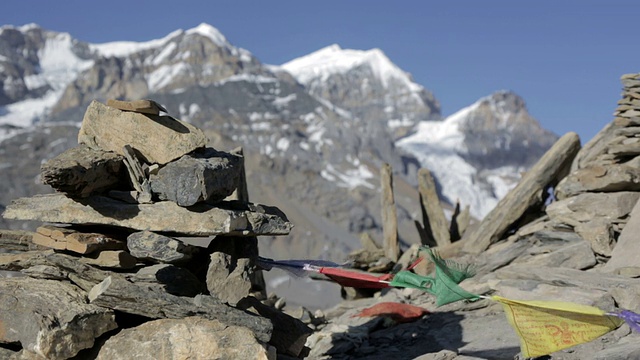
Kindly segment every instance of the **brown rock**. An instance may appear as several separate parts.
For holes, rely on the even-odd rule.
[[[39,245],[54,249],[71,251],[80,254],[88,254],[100,250],[119,250],[125,248],[125,243],[121,241],[102,234],[94,233],[83,233],[72,229],[46,225],[38,228],[36,233],[33,237],[33,242]]]
[[[137,263],[137,259],[129,254],[128,252],[121,250],[117,250],[113,251],[102,251],[90,255],[93,255],[89,257],[83,257],[80,261],[84,263],[104,268],[125,269],[131,269],[135,267]]]
[[[207,140],[202,131],[185,122],[166,116],[156,116],[122,111],[93,101],[87,109],[78,136],[78,142],[91,148],[114,152],[123,155],[123,146],[129,145],[138,152],[146,162],[151,163],[165,164],[182,156],[196,149],[206,145]]]

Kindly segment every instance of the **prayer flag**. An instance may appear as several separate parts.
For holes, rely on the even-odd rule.
[[[388,280],[390,275],[386,274],[381,276],[377,276],[362,272],[346,270],[346,269],[327,267],[318,267],[318,272],[323,274],[330,278],[342,286],[358,288],[385,288],[390,286]]]
[[[520,338],[522,356],[527,357],[536,357],[546,355],[579,344],[588,342],[595,339],[620,326],[623,321],[615,316],[608,315],[603,311],[595,307],[567,302],[549,301],[516,301],[493,295],[492,299],[500,302],[503,306],[509,322]]]

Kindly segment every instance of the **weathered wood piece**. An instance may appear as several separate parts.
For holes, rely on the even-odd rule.
[[[10,343],[19,342],[24,349],[48,359],[67,359],[76,355],[80,350],[92,347],[96,338],[106,332],[116,328],[114,311],[86,303],[84,292],[73,285],[57,281],[24,278],[0,280],[0,343]]]
[[[196,149],[206,145],[207,139],[202,131],[187,123],[168,116],[158,116],[118,110],[95,101],[93,101],[86,110],[78,136],[78,143],[87,145],[92,148],[115,152],[122,155],[122,150],[125,145],[129,145],[139,153],[147,163],[165,164],[182,156]]]
[[[150,321],[133,328],[124,329],[114,336],[109,338],[100,349],[97,360],[116,360],[147,359],[153,357],[160,359],[189,359],[194,360],[217,359],[231,359],[264,360],[271,359],[268,355],[268,350],[260,343],[256,339],[249,329],[237,326],[230,326],[220,321],[205,319],[195,316],[182,319],[161,319]]]
[[[139,203],[152,203],[152,195],[151,188],[148,177],[142,167],[142,165],[138,159],[136,153],[129,145],[124,145],[122,151],[125,157],[125,164],[132,184],[134,188],[138,193],[135,197]]]
[[[33,236],[33,242],[39,245],[50,248],[61,250],[66,250],[81,254],[89,254],[101,250],[120,250],[126,247],[124,242],[99,233],[85,233],[77,231],[73,229],[53,226],[49,225],[45,225],[38,228]]]
[[[166,114],[167,110],[163,106],[152,100],[145,99],[143,100],[126,101],[110,99],[106,101],[106,105],[117,109],[125,111],[129,111],[146,114],[155,115],[159,115],[160,111],[165,112]]]
[[[383,234],[383,245],[386,257],[393,261],[397,261],[400,255],[400,250],[398,241],[397,222],[397,211],[393,191],[393,180],[392,169],[390,165],[386,163],[381,167],[381,183],[382,195],[381,202]]]
[[[549,186],[553,186],[566,175],[573,160],[580,147],[580,139],[576,133],[570,132],[561,137],[523,177],[516,187],[510,191],[482,221],[466,240],[464,251],[472,253],[479,253],[501,238],[510,227],[530,208],[535,204],[541,204],[544,200],[544,192]]]
[[[420,203],[423,215],[423,225],[427,233],[431,233],[438,246],[443,246],[451,243],[450,234],[447,221],[442,208],[438,197],[434,180],[429,170],[425,168],[421,168],[418,172],[418,188],[420,196]]]
[[[287,235],[293,226],[278,208],[255,204],[242,204],[234,202],[226,202],[215,207],[207,204],[198,204],[189,208],[183,208],[172,202],[165,201],[152,204],[130,204],[106,197],[98,196],[85,199],[81,202],[77,202],[61,194],[48,194],[14,200],[6,209],[2,216],[9,219],[32,220],[55,223],[78,224],[96,224],[118,226],[127,228],[157,232],[173,232],[187,235],[202,236],[229,234],[246,236],[265,235]]]
[[[229,153],[220,152],[212,148],[195,151],[165,165],[155,174],[150,176],[151,191],[161,200],[169,200],[186,207],[205,201],[212,203],[220,201],[231,195],[238,186],[242,163],[240,157]]]
[[[72,197],[78,197],[82,198],[101,193],[114,188],[126,188],[127,184],[123,177],[125,169],[123,165],[123,157],[113,152],[90,148],[86,145],[80,144],[79,146],[72,148],[45,162],[41,167],[41,177],[43,182],[58,191],[67,194]]]
[[[215,319],[230,325],[244,326],[252,330],[257,339],[267,343],[271,337],[273,327],[269,320],[262,318],[223,304],[212,297],[200,295],[195,298],[179,297],[165,292],[154,286],[146,286],[140,283],[134,284],[129,282],[123,278],[114,274],[92,288],[88,296],[90,303],[96,305],[132,314],[140,315],[155,319],[162,318],[182,318],[195,315],[209,319]]]

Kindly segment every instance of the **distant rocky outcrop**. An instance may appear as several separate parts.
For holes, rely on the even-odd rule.
[[[158,116],[155,102],[109,102],[117,108],[94,102],[87,110],[79,136],[79,145],[42,164],[43,180],[61,192],[14,200],[3,213],[4,218],[47,222],[34,232],[0,231],[0,295],[3,305],[0,311],[0,348],[3,357],[66,359],[76,357],[105,359],[130,358],[162,348],[165,358],[240,358],[273,359],[279,354],[296,358],[306,355],[305,340],[312,331],[302,322],[271,307],[273,300],[267,299],[264,281],[254,265],[258,252],[256,235],[287,235],[293,226],[278,208],[248,203],[242,152],[228,153],[205,148],[206,140],[199,129],[168,116]],[[177,164],[179,171],[162,171]],[[160,180],[164,186],[154,186]]]

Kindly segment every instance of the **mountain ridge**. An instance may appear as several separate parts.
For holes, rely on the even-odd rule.
[[[297,225],[289,237],[261,239],[261,254],[278,258],[295,257],[325,258],[341,261],[347,253],[357,247],[359,234],[366,231],[376,237],[381,236],[379,170],[384,162],[393,166],[400,239],[404,245],[418,241],[413,219],[420,217],[415,173],[418,167],[428,166],[436,176],[444,200],[452,204],[457,199],[473,208],[479,218],[504,189],[512,184],[501,180],[510,176],[517,177],[521,166],[505,167],[500,164],[520,164],[524,168],[541,155],[546,144],[531,138],[532,143],[542,143],[520,157],[492,137],[504,138],[514,132],[513,128],[486,128],[486,139],[476,143],[468,139],[469,132],[460,133],[465,147],[472,150],[437,148],[437,143],[424,145],[432,151],[434,164],[427,162],[406,146],[407,139],[419,133],[420,127],[445,126],[448,120],[441,118],[439,103],[432,93],[419,84],[380,78],[371,64],[355,61],[367,51],[341,49],[335,46],[325,50],[337,53],[348,51],[358,66],[344,68],[345,72],[331,72],[322,82],[309,78],[314,85],[306,84],[283,66],[264,64],[248,51],[235,47],[212,26],[200,24],[197,28],[176,31],[162,38],[141,43],[113,42],[103,46],[101,51],[115,56],[101,56],[95,45],[69,39],[65,49],[75,49],[86,63],[66,85],[57,84],[58,90],[48,89],[39,94],[26,95],[0,107],[0,120],[5,138],[0,143],[0,164],[5,164],[0,204],[6,205],[12,198],[51,191],[38,183],[39,163],[77,144],[75,135],[87,105],[92,100],[152,98],[165,106],[169,113],[203,129],[210,140],[210,146],[220,149],[245,148],[250,197],[254,201],[281,207]],[[23,59],[9,47],[1,45],[6,31],[1,31],[0,39],[0,66],[19,67],[5,59],[16,57],[29,76],[37,74],[41,42],[25,50],[31,57]],[[516,113],[514,119],[527,120],[525,104],[505,97],[504,111]],[[463,178],[452,182],[443,177],[451,160],[464,163],[469,167],[451,175]],[[474,121],[497,123],[490,103],[479,114],[474,112]],[[396,67],[380,50],[369,53],[379,61],[388,61],[387,67]],[[20,159],[12,154],[29,149],[29,159]],[[481,157],[484,150],[493,152],[494,163]],[[468,194],[490,194],[471,202]],[[467,187],[457,193],[454,186],[462,181]],[[30,26],[27,33],[49,32]],[[7,227],[22,227],[30,225],[4,222]],[[406,72],[399,70],[398,75],[412,81]],[[46,36],[55,39],[57,33],[51,32]],[[12,37],[22,37],[13,29]],[[486,162],[474,161],[474,155]],[[556,138],[542,132],[542,137]],[[482,165],[475,168],[469,161]],[[9,124],[12,117],[20,120]]]

